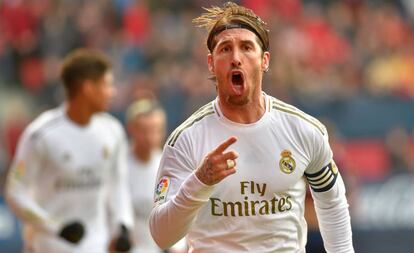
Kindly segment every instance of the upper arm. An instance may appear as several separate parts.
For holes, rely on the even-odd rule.
[[[311,161],[305,171],[305,176],[311,188],[315,192],[323,192],[327,191],[333,187],[336,182],[338,175],[338,170],[336,165],[332,158],[333,156],[332,151],[329,144],[328,138],[328,134],[323,135],[318,132],[314,131],[310,139],[310,144],[309,146],[311,150],[310,153]]]
[[[181,185],[186,178],[196,169],[194,165],[188,155],[176,145],[174,147],[166,145],[164,149],[158,172],[154,196],[154,201],[156,205],[161,204],[169,200],[176,195]]]
[[[40,136],[29,134],[26,131],[22,136],[19,142],[16,154],[9,172],[6,184],[6,196],[9,205],[20,218],[26,222],[28,222],[41,230],[54,233],[57,231],[59,224],[49,216],[48,212],[44,210],[42,206],[40,206],[35,198],[31,193],[32,186],[37,187],[41,184],[42,170],[46,158],[46,152]]]
[[[7,187],[14,187],[15,183],[19,183],[27,187],[31,185],[33,180],[38,176],[45,158],[44,146],[43,148],[41,137],[36,134],[30,133],[32,132],[25,131],[19,141],[18,144],[15,156],[13,159],[8,178]]]

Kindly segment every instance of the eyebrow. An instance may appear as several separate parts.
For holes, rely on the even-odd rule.
[[[224,45],[226,45],[230,43],[231,43],[232,40],[230,39],[226,39],[217,43],[216,47],[220,47]],[[240,42],[241,44],[245,44],[254,45],[255,43],[255,42],[249,39],[244,39],[246,40],[241,40]],[[260,45],[259,46],[260,48]]]

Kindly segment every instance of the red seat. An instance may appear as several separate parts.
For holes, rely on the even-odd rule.
[[[373,181],[381,179],[388,174],[390,167],[390,161],[388,152],[383,141],[378,139],[359,139],[357,140],[351,140],[344,143],[345,147],[344,157],[343,161],[345,168],[365,182],[365,180]]]

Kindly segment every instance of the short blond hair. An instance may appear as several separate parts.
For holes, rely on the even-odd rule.
[[[132,121],[138,117],[139,116],[143,115],[147,115],[157,111],[162,112],[160,113],[165,114],[164,110],[158,101],[154,99],[141,99],[134,102],[127,108],[126,115],[126,122],[128,122]]]
[[[202,8],[207,11],[200,16],[200,17],[193,19],[193,23],[197,23],[199,27],[204,27],[208,30],[207,47],[211,53],[214,49],[217,42],[215,39],[216,35],[227,29],[240,28],[247,29],[255,33],[259,40],[258,41],[263,51],[269,51],[269,31],[266,27],[266,23],[250,9],[244,7],[232,2],[227,2],[221,7],[214,6],[210,8]]]

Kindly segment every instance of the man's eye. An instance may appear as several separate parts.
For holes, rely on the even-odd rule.
[[[221,52],[228,52],[230,50],[229,47],[223,47],[221,50]]]

